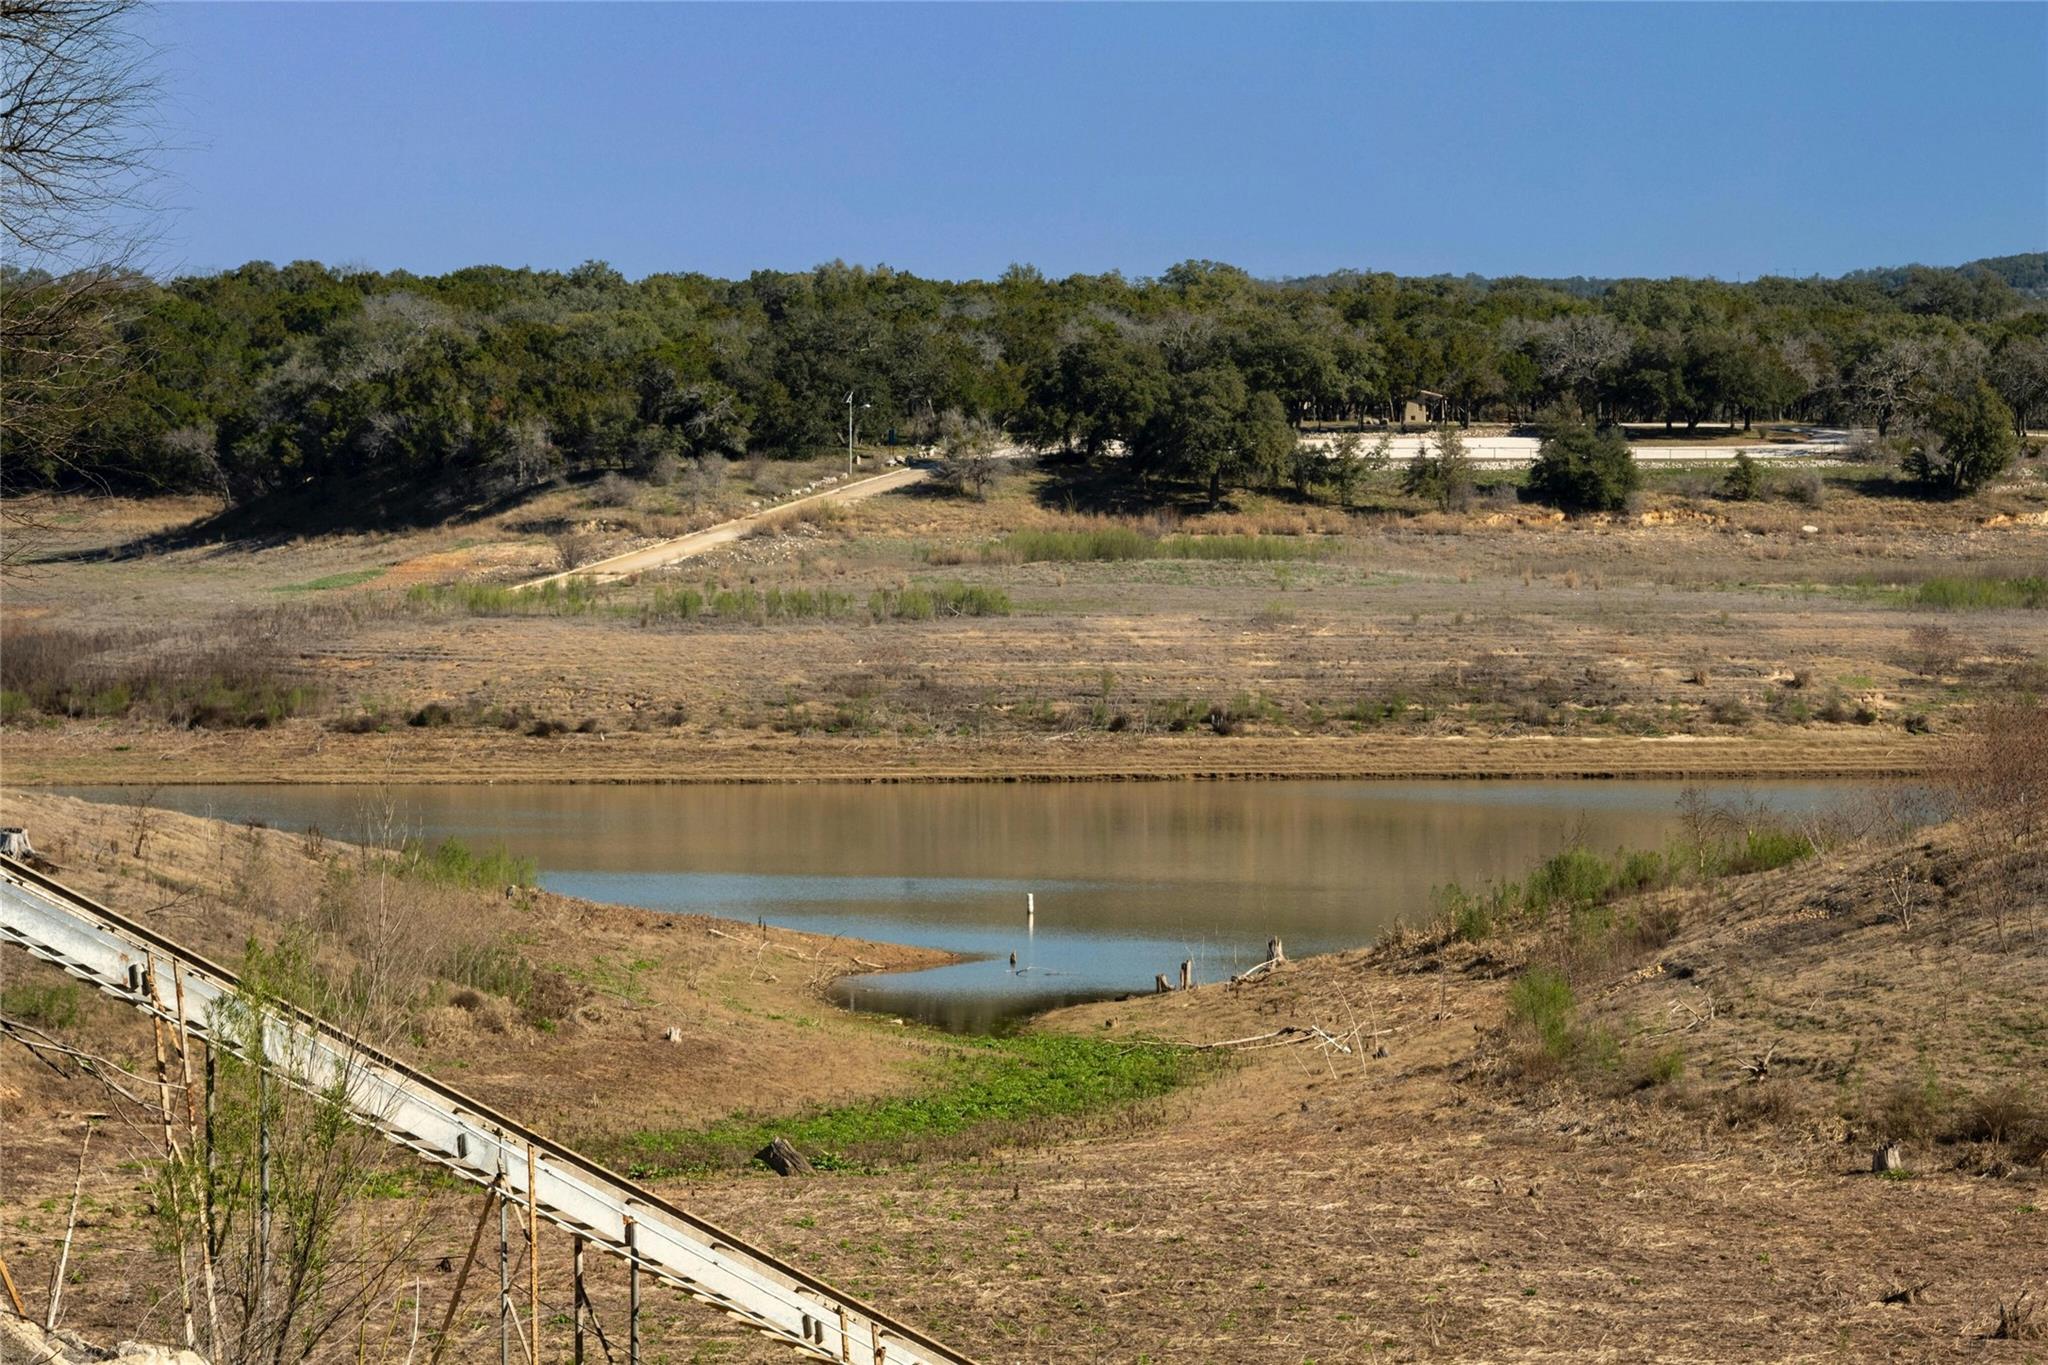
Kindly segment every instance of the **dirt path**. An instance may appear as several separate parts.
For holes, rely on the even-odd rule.
[[[745,537],[767,522],[797,509],[823,503],[861,500],[920,482],[931,476],[929,467],[903,467],[784,502],[773,507],[701,530],[576,568],[533,579],[517,586],[528,589],[574,576],[607,582],[688,559]]]

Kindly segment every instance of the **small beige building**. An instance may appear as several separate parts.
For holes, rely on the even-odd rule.
[[[1403,426],[1438,424],[1446,420],[1447,402],[1444,394],[1424,389],[1417,391],[1415,395],[1402,403],[1399,420]]]

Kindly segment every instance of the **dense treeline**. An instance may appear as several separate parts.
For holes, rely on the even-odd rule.
[[[68,414],[69,464],[126,489],[218,489],[240,504],[307,490],[361,509],[503,496],[567,473],[608,467],[656,474],[690,460],[810,453],[845,443],[850,393],[862,440],[932,441],[948,412],[991,420],[1031,444],[1122,461],[1134,479],[1169,478],[1220,488],[1280,481],[1301,424],[1397,421],[1420,394],[1442,421],[1524,420],[1543,410],[1686,425],[1787,418],[1893,427],[1987,382],[2019,426],[2048,412],[2048,308],[2006,282],[2043,276],[2045,256],[1954,270],[1911,268],[1838,279],[1533,281],[1345,273],[1273,284],[1215,262],[1185,262],[1150,280],[1108,275],[1051,280],[1020,266],[993,282],[949,283],[840,264],[731,281],[665,273],[634,282],[598,262],[563,273],[479,267],[433,277],[266,263],[161,284],[137,278],[106,350],[130,372],[114,400]],[[15,271],[2,280],[10,316],[59,283]],[[67,478],[64,461],[24,469],[18,460],[9,484]]]

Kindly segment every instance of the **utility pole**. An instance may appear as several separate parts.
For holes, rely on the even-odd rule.
[[[854,392],[850,390],[845,400],[848,412],[847,429],[848,475],[851,476],[855,467],[855,425]],[[863,402],[859,405],[862,410],[870,409],[872,404]]]

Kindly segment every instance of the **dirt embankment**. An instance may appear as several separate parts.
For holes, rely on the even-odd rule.
[[[804,1180],[732,1174],[674,1184],[685,1203],[992,1361],[1536,1359],[1809,1360],[2034,1359],[2020,1295],[2048,1293],[2048,1110],[2048,859],[2039,843],[1959,826],[1841,847],[1783,868],[1619,903],[1612,924],[1660,926],[1606,957],[1541,927],[1468,943],[1442,931],[1285,966],[1254,982],[1071,1009],[1042,1025],[1141,1046],[1262,1038],[1215,1081],[1030,1143]],[[627,1124],[756,1105],[822,1103],[909,1082],[894,1066],[937,1042],[833,1013],[814,998],[807,958],[856,949],[684,920],[659,930],[635,912],[542,900],[521,929],[559,968],[611,966],[645,988],[600,991],[589,1038],[481,1029],[436,1045],[453,1081],[558,1124],[605,1105]],[[180,879],[225,886],[254,849],[280,869],[312,856],[303,839],[162,815],[135,859],[133,815],[19,794],[0,813],[36,823],[82,885],[204,941],[242,928],[200,913]],[[10,1049],[0,1056],[9,1113],[0,1219],[16,1274],[48,1272],[87,1094]],[[147,1126],[109,1141],[92,1174],[78,1317],[126,1334],[153,1310],[117,1285],[163,1283],[132,1165],[153,1140]],[[650,1295],[649,1346],[679,1358],[779,1361],[783,1352],[658,1292]],[[1513,1003],[1527,966],[1570,958],[1572,1047],[1553,1056]],[[418,1271],[429,1309],[444,1302],[474,1211],[467,1195],[423,1190],[433,1221]],[[592,1287],[602,1321],[621,1323],[623,1278],[606,1265]],[[543,1303],[566,1302],[566,1250],[547,1249]],[[1891,1179],[1870,1174],[1872,1146],[1901,1141],[1907,1170]],[[495,1350],[488,1306],[462,1319],[466,1343]],[[673,1021],[692,1033],[684,1046],[637,1038],[634,1028]],[[774,1092],[735,1088],[772,1066]],[[1310,1027],[1345,1038],[1348,1052],[1322,1046]]]
[[[2036,1360],[2044,1341],[1998,1339],[2002,1311],[2048,1291],[2048,1051],[2048,854],[1947,829],[1658,898],[1680,923],[1672,940],[1581,988],[1575,1027],[1601,1042],[1561,1069],[1510,1016],[1511,989],[1526,960],[1548,954],[1541,936],[1471,945],[1441,936],[1289,965],[1256,983],[1068,1010],[1047,1024],[1115,1036],[1271,1040],[1225,1079],[1178,1100],[1149,1128],[935,1173],[905,1172],[848,1186],[730,1182],[706,1193],[736,1225],[953,1331],[992,1360],[1039,1360],[1058,1349],[1101,1360]],[[1901,1140],[1907,1172],[1872,1175],[1873,1145]],[[1367,1044],[1339,1053],[1298,1032],[1314,1026]],[[1913,888],[1903,917],[1895,887]]]
[[[1929,771],[1937,761],[1939,740],[1889,729],[1818,734],[1636,738],[1405,736],[1259,738],[1074,736],[980,741],[777,735],[720,739],[652,732],[538,738],[493,732],[398,731],[344,736],[309,721],[258,732],[208,733],[155,728],[106,733],[75,727],[10,733],[6,740],[8,780],[24,786],[173,783],[551,783],[878,782],[1509,778],[1694,778],[1910,776]]]

